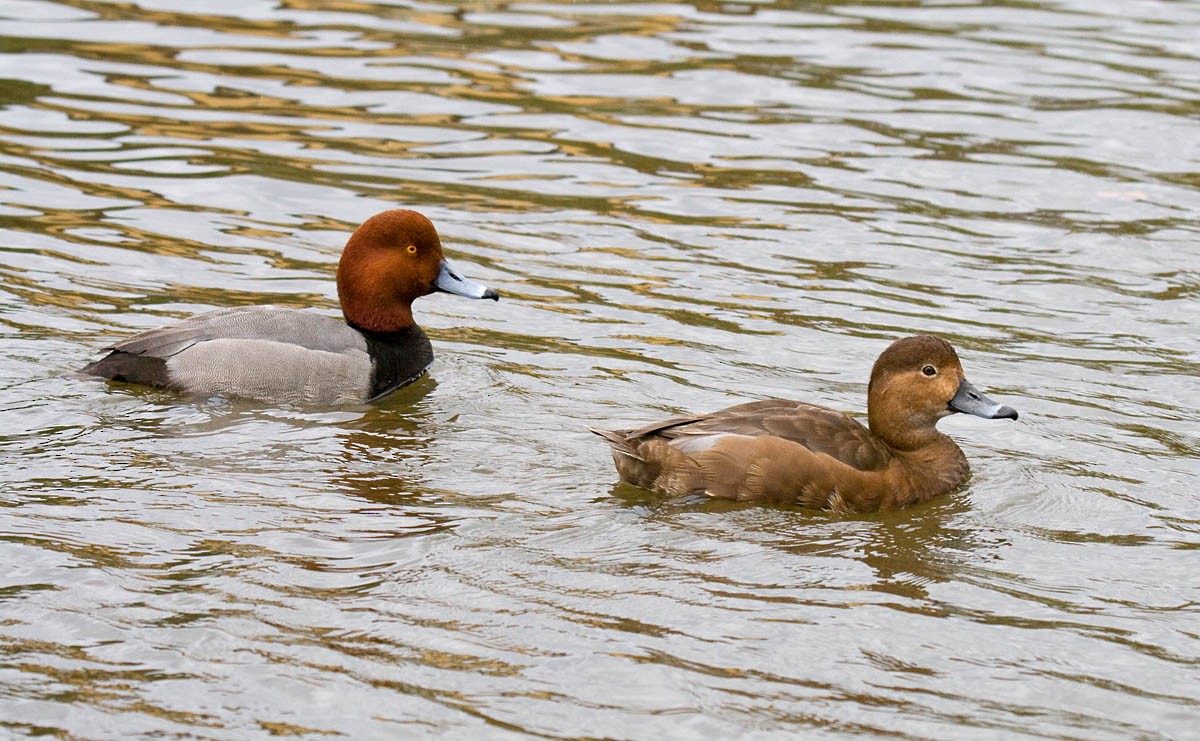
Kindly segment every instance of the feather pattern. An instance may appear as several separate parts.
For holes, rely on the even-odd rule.
[[[218,339],[263,340],[294,345],[316,351],[342,353],[356,350],[366,353],[367,345],[363,336],[339,318],[281,306],[263,305],[226,308],[205,312],[166,326],[145,331],[116,343],[105,349],[165,359],[199,343]]]
[[[795,442],[815,452],[820,452],[861,470],[877,470],[887,466],[892,454],[867,428],[846,414],[814,404],[784,399],[770,399],[740,404],[711,414],[677,418],[631,431],[636,437],[656,433],[682,451],[692,453],[708,449],[721,435],[771,436]],[[704,440],[705,444],[697,445],[696,440]]]
[[[374,372],[366,337],[340,319],[290,308],[269,305],[221,309],[199,314],[176,323],[137,334],[113,345],[108,356],[84,368],[82,372],[123,381],[159,386],[187,394],[228,396],[302,404],[328,404],[367,400]]]
[[[869,511],[912,504],[955,489],[967,481],[970,467],[959,446],[935,428],[938,420],[958,410],[990,418],[1018,418],[1015,410],[992,402],[966,381],[956,353],[946,341],[928,335],[898,340],[880,355],[873,369],[868,391],[869,428],[840,411],[804,402],[774,399],[745,403],[708,414],[675,417],[642,427],[617,430],[591,429],[609,442],[620,478],[628,483],[672,495],[697,494],[744,500],[800,504],[840,513]]]
[[[397,209],[379,213],[362,224],[350,237],[339,261],[337,281],[344,319],[278,306],[251,306],[215,310],[136,335],[110,346],[108,355],[82,369],[81,374],[175,390],[194,395],[221,395],[284,403],[331,404],[374,400],[417,379],[427,371],[434,358],[430,340],[412,318],[412,301],[439,290],[477,299],[499,299],[498,292],[462,277],[445,261],[439,238],[431,222],[416,211]]]

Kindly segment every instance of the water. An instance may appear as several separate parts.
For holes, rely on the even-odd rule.
[[[1199,6],[1191,2],[522,4],[75,2],[8,0],[0,5],[0,563],[0,728],[12,736],[258,738],[282,735],[675,738],[897,736],[907,738],[1186,738],[1200,728],[1200,501],[1196,496],[1200,351]],[[967,489],[906,511],[844,518],[792,508],[666,499],[618,484],[604,445],[584,426],[634,423],[776,395],[862,412],[869,365],[892,338],[932,331],[954,341],[973,382],[1023,414],[1018,424],[953,417],[941,425],[964,445],[975,474]],[[211,307],[271,302],[336,312],[333,269],[348,231],[373,212],[400,205],[426,213],[463,272],[504,292],[499,305],[434,295],[416,306],[439,355],[430,377],[372,406],[295,410],[64,379],[109,340]]]

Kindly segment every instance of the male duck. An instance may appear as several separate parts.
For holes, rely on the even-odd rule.
[[[800,504],[838,512],[866,512],[918,503],[961,486],[969,477],[969,465],[959,446],[935,428],[939,419],[959,411],[990,419],[1017,419],[1017,412],[986,397],[967,381],[954,348],[943,339],[923,335],[897,340],[880,355],[873,368],[868,389],[868,429],[844,413],[804,402],[775,399],[741,404],[706,415],[679,417],[633,430],[590,430],[608,440],[622,481],[669,495],[698,493],[742,500]]]
[[[83,368],[81,374],[164,388],[191,395],[215,395],[293,404],[333,404],[374,400],[423,376],[433,359],[432,344],[413,318],[411,304],[415,299],[440,290],[470,298],[499,300],[498,292],[463,278],[444,259],[440,239],[431,221],[413,210],[389,210],[371,217],[354,231],[343,250],[337,273],[338,292],[345,320],[280,306],[253,306],[212,310],[161,328],[146,331],[111,346],[109,355]]]

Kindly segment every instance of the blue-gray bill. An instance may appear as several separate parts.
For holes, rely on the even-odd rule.
[[[994,401],[981,392],[964,378],[960,382],[956,395],[949,401],[949,408],[957,412],[966,413],[988,419],[1006,418],[1015,420],[1019,418],[1016,410],[1008,406],[1002,405]]]
[[[441,291],[469,298],[499,300],[499,294],[497,290],[483,285],[465,278],[452,268],[448,262],[443,259],[440,265],[440,271],[433,283],[435,289]]]

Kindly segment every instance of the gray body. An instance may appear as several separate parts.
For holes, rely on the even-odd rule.
[[[162,387],[191,395],[239,397],[281,403],[322,405],[368,401],[420,376],[432,361],[432,350],[423,332],[413,325],[399,345],[368,337],[339,318],[279,306],[251,306],[210,311],[167,326],[144,332],[111,346],[111,354],[83,369],[83,373],[124,381]],[[378,388],[376,354],[381,343],[393,362],[405,355],[406,377],[397,377],[390,387]]]

